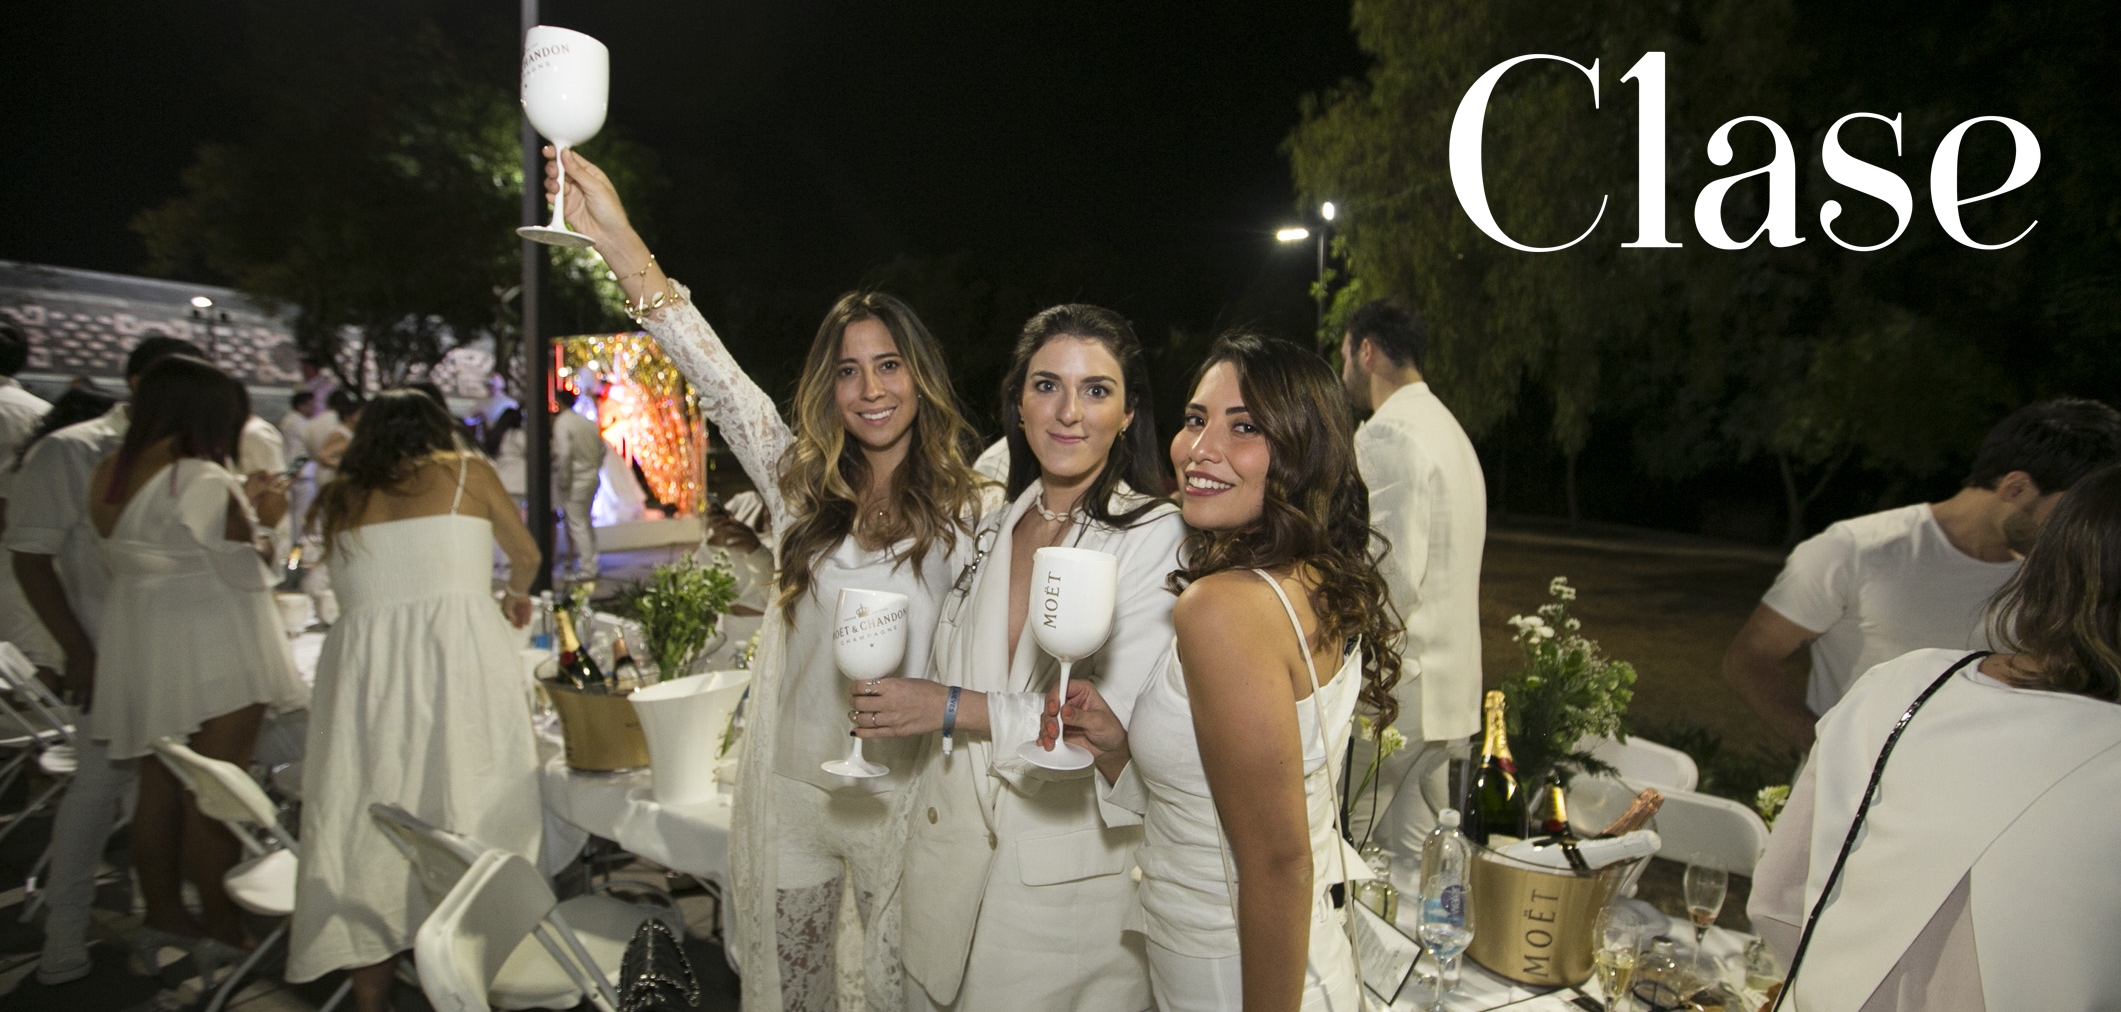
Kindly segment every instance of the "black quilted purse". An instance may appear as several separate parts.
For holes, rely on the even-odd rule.
[[[701,989],[691,964],[682,949],[681,941],[662,919],[651,917],[637,929],[622,957],[618,987],[618,1012],[681,1012],[700,1008]]]

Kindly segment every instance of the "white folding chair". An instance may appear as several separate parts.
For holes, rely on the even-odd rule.
[[[1577,748],[1589,751],[1595,757],[1614,766],[1620,777],[1664,790],[1694,791],[1699,783],[1698,767],[1690,755],[1680,750],[1637,736],[1630,736],[1625,743],[1602,737],[1588,737],[1578,741]]]
[[[281,923],[221,985],[205,1012],[220,1012],[241,982],[288,932],[287,919],[292,915],[300,851],[294,838],[279,822],[277,808],[267,794],[244,770],[231,763],[202,756],[177,740],[166,738],[153,743],[159,759],[192,794],[201,812],[227,826],[249,856],[224,875],[223,883],[233,903],[254,914],[281,919]],[[340,986],[319,1012],[330,1012],[351,990],[351,979]]]
[[[418,929],[415,940],[416,965],[423,992],[439,1012],[484,1012],[507,998],[500,991],[513,969],[523,963],[532,938],[541,943],[550,963],[565,971],[574,986],[570,994],[557,997],[544,1007],[568,1007],[586,992],[600,1009],[610,1012],[616,1001],[602,975],[554,942],[550,931],[557,904],[545,878],[522,856],[491,849],[481,854]]]
[[[616,993],[610,982],[618,974],[625,947],[638,927],[657,911],[601,892],[552,903],[536,932],[522,938],[480,988],[481,1001],[503,1009],[569,1008],[586,996],[607,1012],[616,1005]],[[502,852],[461,835],[434,827],[396,806],[378,803],[370,805],[371,816],[411,862],[416,880],[436,907],[429,920],[441,916],[442,906],[480,860]],[[420,950],[423,986],[426,979],[424,950]],[[430,991],[430,999],[440,1007],[442,1000]],[[541,881],[540,887],[550,898],[550,888]]]
[[[1666,798],[1653,823],[1663,842],[1657,856],[1669,860],[1718,868],[1730,873],[1750,876],[1767,845],[1769,829],[1752,807],[1727,799],[1688,791],[1660,789]]]
[[[33,765],[54,781],[11,818],[0,832],[2,841],[36,813],[53,804],[63,792],[75,770],[73,713],[36,676],[36,666],[11,643],[0,642],[0,691],[0,739],[0,749],[12,754],[0,768],[0,792],[4,792]]]

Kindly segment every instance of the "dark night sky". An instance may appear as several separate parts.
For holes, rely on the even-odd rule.
[[[1249,318],[1293,329],[1308,325],[1309,249],[1276,246],[1269,233],[1296,216],[1279,143],[1296,121],[1298,98],[1362,71],[1342,3],[763,3],[547,0],[542,20],[596,34],[613,48],[612,125],[656,152],[669,182],[652,229],[674,275],[727,271],[766,286],[828,294],[857,283],[863,271],[898,254],[1102,258],[1115,281],[1053,296],[1104,299],[1135,318],[1150,341],[1175,324],[1199,329]],[[137,273],[146,255],[126,224],[135,213],[181,192],[179,175],[197,142],[236,138],[245,124],[239,87],[245,4],[121,0],[103,5],[17,5],[0,48],[13,83],[0,166],[0,258]],[[517,7],[492,3],[433,5],[448,32],[472,47],[500,36],[512,50]]]

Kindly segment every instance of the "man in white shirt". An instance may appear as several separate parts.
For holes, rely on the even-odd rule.
[[[1369,491],[1371,522],[1389,544],[1380,569],[1405,628],[1396,725],[1408,744],[1380,765],[1375,798],[1354,799],[1350,822],[1358,839],[1375,816],[1372,840],[1392,855],[1395,870],[1417,869],[1421,846],[1435,822],[1431,804],[1446,805],[1449,750],[1479,730],[1482,675],[1478,590],[1485,533],[1485,478],[1473,445],[1447,407],[1432,393],[1420,372],[1428,338],[1421,317],[1383,299],[1361,306],[1351,317],[1342,342],[1343,378],[1354,406],[1375,412],[1354,434],[1357,463]],[[1374,744],[1357,749],[1354,769],[1363,769],[1374,755]]]
[[[26,335],[12,323],[0,320],[0,535],[5,532],[7,488],[14,475],[13,465],[24,443],[30,438],[51,407],[50,403],[24,389],[14,377],[27,362],[29,347]],[[40,669],[50,672],[61,662],[57,649],[36,620],[10,571],[0,571],[0,638],[11,640]]]
[[[1722,666],[1725,678],[1772,728],[1800,750],[1811,748],[1814,724],[1869,668],[1918,648],[1976,649],[1988,645],[1988,601],[2012,574],[2061,494],[2095,469],[2121,460],[2121,412],[2093,400],[2059,398],[2020,408],[1987,433],[1961,490],[1942,503],[1918,504],[1841,521],[1795,547],[1774,584],[1728,648]],[[1803,693],[1782,669],[1783,661],[1809,645],[1811,671]]]
[[[593,580],[599,573],[599,557],[591,515],[606,450],[597,422],[570,406],[554,415],[552,437],[553,471],[573,560],[572,579]]]
[[[26,597],[65,654],[64,685],[79,699],[96,670],[95,642],[110,581],[88,513],[89,483],[98,463],[121,445],[129,423],[127,404],[119,404],[103,417],[58,429],[33,445],[17,475],[4,542]],[[93,711],[82,714],[76,739],[77,769],[58,808],[52,830],[45,942],[37,973],[40,983],[59,984],[86,976],[91,967],[83,939],[91,918],[95,873],[124,796],[133,783],[133,761],[111,761],[92,732]],[[159,335],[145,338],[132,350],[125,368],[129,386],[151,365],[173,355],[205,356],[190,342]]]
[[[313,393],[307,390],[297,389],[290,394],[289,406],[277,423],[285,450],[295,456],[306,456],[306,427],[309,420],[321,406]]]

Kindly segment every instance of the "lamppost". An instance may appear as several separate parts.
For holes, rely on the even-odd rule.
[[[1314,297],[1317,309],[1317,329],[1323,330],[1326,289],[1326,262],[1329,230],[1332,222],[1337,218],[1337,206],[1328,200],[1321,205],[1319,212],[1322,223],[1317,233],[1316,253],[1317,281],[1314,291]],[[1300,242],[1312,237],[1311,229],[1299,226],[1282,228],[1276,232],[1277,240],[1283,242]]]
[[[216,333],[214,329],[214,323],[228,324],[230,320],[229,314],[225,311],[218,313],[218,321],[213,310],[214,304],[211,298],[199,294],[189,300],[192,306],[191,317],[195,324],[203,327],[206,337],[206,349],[209,359],[218,365],[218,354]]]

